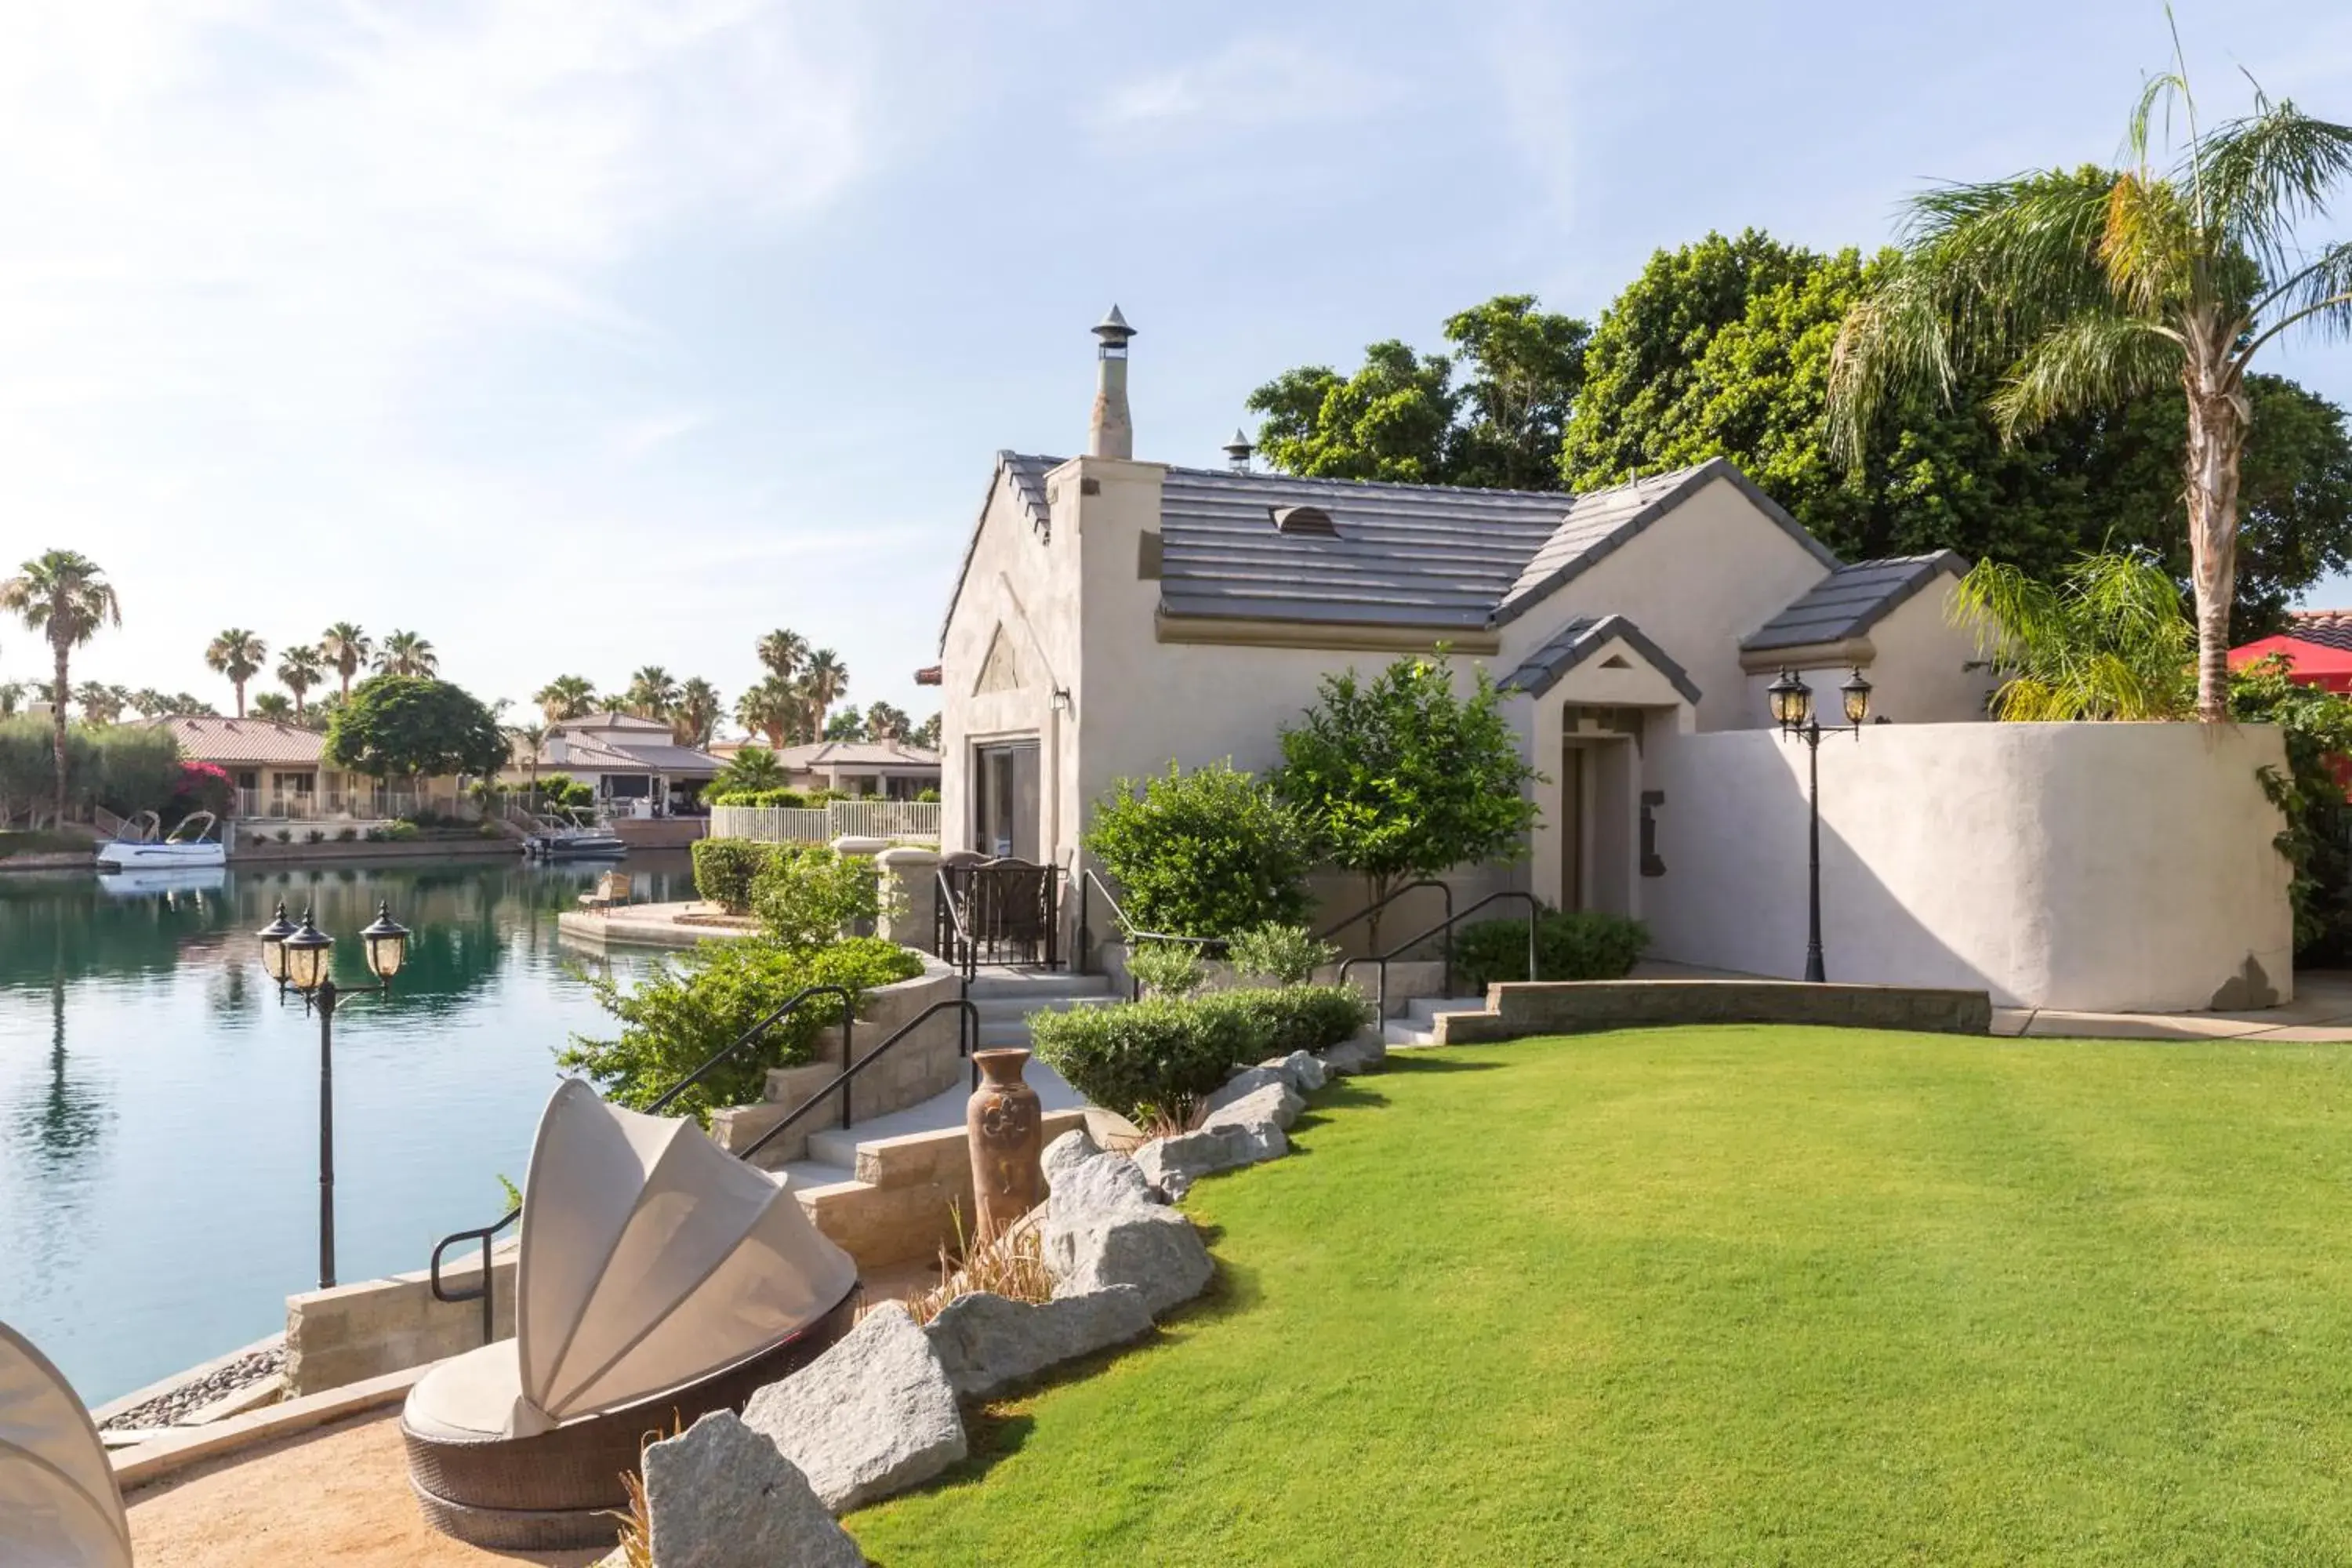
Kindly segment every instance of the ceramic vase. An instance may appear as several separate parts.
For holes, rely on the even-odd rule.
[[[1032,1053],[1019,1047],[976,1050],[971,1058],[983,1077],[968,1102],[967,1128],[979,1226],[983,1235],[1000,1235],[1045,1196],[1041,1165],[1042,1114],[1038,1094],[1023,1080],[1023,1068]]]

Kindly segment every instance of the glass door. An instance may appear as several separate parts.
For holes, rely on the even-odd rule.
[[[1040,854],[1041,781],[1040,751],[1036,742],[1031,741],[975,747],[972,837],[971,847],[983,855],[1035,861]]]

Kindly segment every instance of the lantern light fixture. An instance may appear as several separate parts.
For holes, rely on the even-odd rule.
[[[380,901],[377,919],[359,933],[363,945],[365,961],[370,971],[378,980],[388,984],[402,968],[411,933],[390,918],[387,901]]]

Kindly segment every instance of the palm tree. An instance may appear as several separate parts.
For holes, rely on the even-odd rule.
[[[56,816],[62,823],[66,813],[68,759],[67,709],[69,689],[69,650],[88,642],[102,624],[121,625],[118,595],[97,563],[73,551],[53,550],[23,563],[18,575],[0,584],[0,608],[17,615],[29,630],[44,635],[53,649],[54,669],[51,690]]]
[[[765,736],[772,750],[782,750],[799,731],[804,711],[800,699],[793,688],[780,678],[772,677],[749,689],[736,703],[735,721],[748,731]]]
[[[432,677],[437,674],[438,657],[431,643],[419,634],[395,629],[385,639],[376,657],[375,667],[381,673],[408,677]]]
[[[249,630],[232,627],[216,636],[205,649],[205,658],[208,667],[230,679],[235,690],[237,717],[244,718],[247,713],[246,684],[262,668],[268,653],[266,642]]]
[[[630,712],[643,718],[661,720],[668,718],[679,696],[679,685],[662,666],[647,666],[635,671],[624,697],[624,704]]]
[[[19,680],[0,681],[0,718],[13,717],[16,715],[28,693],[37,689],[32,683]]]
[[[510,756],[519,753],[526,770],[530,785],[535,798],[541,752],[549,731],[546,723],[530,723],[508,728],[505,731],[510,742]]]
[[[850,674],[833,649],[820,649],[810,655],[801,679],[802,695],[808,707],[808,730],[813,734],[822,733],[824,724],[824,716],[834,702],[846,693]]]
[[[724,710],[720,693],[709,680],[697,677],[683,682],[672,710],[673,737],[678,744],[699,748],[709,744]]]
[[[1951,603],[1954,619],[1975,627],[1978,653],[2000,679],[1990,702],[1993,717],[2006,721],[2157,721],[2181,718],[2190,708],[2194,628],[2183,614],[2178,586],[2155,558],[2138,552],[2081,555],[2054,586],[2033,580],[2006,563],[1981,561],[1961,581]]]
[[[99,727],[110,726],[117,722],[128,704],[129,693],[122,688],[94,681],[85,681],[74,689],[73,696],[86,723]]]
[[[709,792],[714,795],[740,791],[761,791],[784,787],[786,779],[782,767],[772,751],[757,747],[746,747],[738,751],[712,782]]]
[[[2023,434],[2068,415],[2118,407],[2172,381],[2185,388],[2189,414],[2184,470],[2198,644],[2197,716],[2210,723],[2226,720],[2241,462],[2252,414],[2243,383],[2256,353],[2289,329],[2352,332],[2352,240],[2306,249],[2296,239],[2300,222],[2326,216],[2329,195],[2352,174],[2352,128],[2316,120],[2256,91],[2253,113],[2200,132],[2176,37],[2174,69],[2149,81],[2129,125],[2133,167],[2118,172],[2047,173],[1935,189],[1914,199],[1903,254],[1883,285],[1847,316],[1833,353],[1830,387],[1832,426],[1853,458],[1876,413],[1905,392],[1926,389],[1945,396],[1958,381],[1986,364],[2007,367],[1990,405],[2005,435]],[[2177,106],[2186,142],[2176,151],[2150,140],[2160,110],[2168,144]]]
[[[356,624],[338,621],[326,629],[318,646],[319,654],[339,674],[342,697],[348,701],[352,681],[360,669],[367,666],[374,651],[373,640]]]
[[[306,693],[323,680],[327,666],[320,649],[306,646],[294,646],[284,650],[276,671],[277,679],[292,694],[295,723],[302,723],[307,720]]]
[[[876,701],[867,708],[864,720],[866,731],[870,738],[877,742],[899,741],[905,739],[913,728],[913,722],[909,715],[887,701]]]
[[[156,689],[139,689],[128,698],[128,705],[143,718],[153,718],[173,712],[172,699]]]
[[[252,717],[277,722],[299,721],[295,703],[283,692],[265,692],[256,697],[252,705]]]
[[[539,704],[543,717],[550,723],[583,717],[594,710],[597,700],[593,684],[586,677],[567,675],[556,678],[533,694],[532,700]]]
[[[800,669],[810,656],[810,646],[804,637],[790,630],[779,628],[762,636],[756,646],[756,657],[772,675],[782,680],[790,680]]]

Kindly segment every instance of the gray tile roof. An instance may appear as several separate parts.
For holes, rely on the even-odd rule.
[[[1633,622],[1622,616],[1611,615],[1599,617],[1577,617],[1564,624],[1557,635],[1531,655],[1500,684],[1501,690],[1541,696],[1568,673],[1613,640],[1622,638],[1675,686],[1679,693],[1695,705],[1702,694],[1683,668],[1645,636]]]
[[[1840,567],[1741,642],[1742,651],[1757,651],[1841,642],[1860,636],[1945,571],[1964,574],[1969,563],[1956,552],[1948,551],[1928,554],[1861,562]]]

